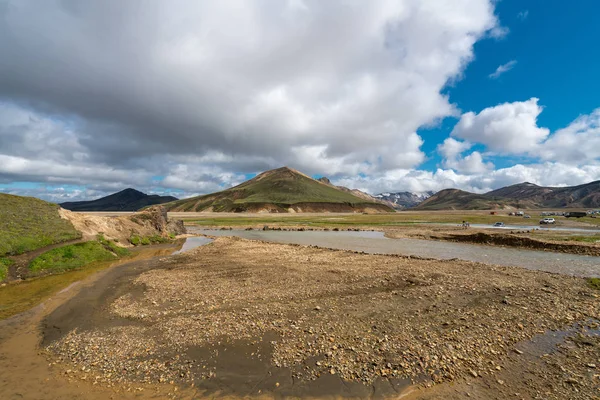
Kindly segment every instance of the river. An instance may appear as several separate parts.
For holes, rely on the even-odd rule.
[[[211,230],[189,228],[188,232],[216,236],[236,236],[248,239],[261,240],[270,242],[299,244],[304,245],[315,245],[320,247],[358,251],[375,254],[397,254],[439,259],[457,259],[508,266],[516,266],[534,270],[540,270],[555,273],[586,277],[600,277],[600,257],[530,250],[514,248],[416,239],[390,239],[385,237],[383,232],[363,231],[359,232],[347,231],[279,231]]]

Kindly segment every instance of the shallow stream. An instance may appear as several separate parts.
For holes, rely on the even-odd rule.
[[[320,247],[359,251],[375,254],[398,254],[439,259],[459,259],[508,266],[517,266],[534,270],[540,270],[555,273],[586,277],[600,277],[600,257],[492,246],[414,239],[390,239],[385,237],[383,232],[363,231],[359,232],[349,231],[281,231],[209,230],[194,228],[188,228],[189,233],[204,234],[214,236],[236,236],[248,239],[261,240],[271,242],[307,245],[315,245]]]

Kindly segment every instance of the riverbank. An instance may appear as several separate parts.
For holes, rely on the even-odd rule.
[[[39,304],[70,285],[85,279],[103,270],[135,261],[163,255],[169,255],[183,244],[182,240],[172,243],[136,248],[120,259],[92,262],[74,270],[70,271],[25,279],[21,279],[0,285],[0,320],[5,319],[26,311]],[[38,255],[32,254],[28,258],[32,260]],[[28,256],[27,252],[21,259]]]
[[[597,393],[596,366],[600,348],[595,336],[598,294],[582,279],[526,270],[458,261],[424,260],[398,256],[373,255],[218,237],[214,242],[186,254],[170,257],[129,274],[102,281],[57,309],[45,319],[44,344],[55,371],[73,383],[90,382],[99,387],[158,391],[166,396],[176,390],[195,396],[221,395],[278,397],[283,396],[316,397],[322,396],[365,397],[395,396],[415,389],[436,384],[434,392],[416,390],[417,398],[427,398],[428,393],[445,393],[447,398],[465,398],[467,389],[479,398],[513,398],[515,392],[524,397],[588,399]],[[547,348],[548,357],[526,349],[536,335],[575,326],[573,332],[560,337],[564,351]],[[543,376],[539,372],[537,362],[544,364]]]

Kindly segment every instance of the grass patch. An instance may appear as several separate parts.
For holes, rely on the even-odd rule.
[[[76,269],[91,263],[99,261],[107,261],[114,260],[119,257],[101,243],[97,241],[89,241],[65,246],[51,250],[42,254],[33,260],[29,265],[29,269],[33,274],[44,272],[62,272]]]
[[[403,226],[420,224],[439,223],[460,224],[464,221],[468,221],[473,224],[492,224],[501,220],[507,224],[524,225],[537,225],[538,220],[504,215],[492,215],[480,212],[452,212],[448,213],[436,212],[418,212],[407,211],[387,214],[375,214],[315,215],[286,215],[268,214],[257,216],[229,216],[211,215],[203,216],[201,220],[196,218],[187,220],[185,216],[177,215],[188,223],[192,223],[204,226],[234,226],[257,225],[284,226],[294,226],[298,225],[318,227],[336,227],[340,228],[357,226],[370,227],[384,227]]]
[[[129,239],[130,243],[135,246],[144,245],[157,244],[164,243],[169,241],[170,240],[159,235],[146,236],[132,235]]]
[[[598,290],[600,290],[600,278],[588,278],[587,281],[588,285],[592,288]]]
[[[0,282],[7,278],[8,273],[8,269],[13,262],[13,261],[7,258],[0,257]]]
[[[97,239],[99,243],[100,243],[106,248],[117,255],[117,256],[122,257],[130,254],[130,251],[128,249],[118,246],[114,241],[108,240],[104,237],[102,233],[101,233],[97,235]]]
[[[61,218],[58,212],[60,206],[34,198],[0,194],[0,256],[20,254],[53,244],[79,238],[81,234],[74,228],[70,222]]]

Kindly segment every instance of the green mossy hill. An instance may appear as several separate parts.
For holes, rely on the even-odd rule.
[[[206,211],[225,212],[258,211],[265,210],[275,212],[280,212],[294,205],[304,205],[298,207],[308,211],[343,211],[338,205],[344,205],[359,211],[361,207],[371,207],[379,211],[387,212],[392,211],[389,207],[379,203],[370,202],[334,187],[318,181],[290,168],[284,167],[264,172],[252,179],[232,188],[216,193],[163,204],[168,211]]]
[[[61,218],[58,212],[60,206],[30,197],[24,197],[5,194],[0,194],[0,256],[20,254],[53,244],[79,238],[82,236],[69,221]]]
[[[46,272],[53,273],[62,272],[79,268],[94,262],[114,260],[122,256],[129,254],[128,250],[119,247],[114,243],[99,237],[99,241],[92,241],[73,244],[53,249],[42,254],[29,263],[29,269],[32,274],[38,274]]]

